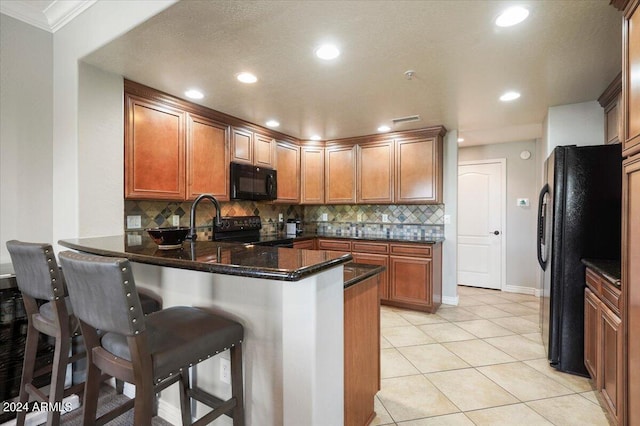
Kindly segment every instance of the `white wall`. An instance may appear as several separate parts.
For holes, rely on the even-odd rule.
[[[538,171],[536,141],[524,141],[469,147],[460,147],[458,151],[458,161],[467,161],[506,158],[507,177],[506,214],[506,285],[508,290],[534,294],[534,290],[538,288],[537,279],[536,242],[537,201],[538,185],[536,178]],[[529,198],[530,207],[517,207],[516,198]],[[521,160],[520,153],[525,150],[532,154],[528,160]]]
[[[0,263],[10,262],[5,242],[12,239],[42,242],[52,242],[52,221],[51,214],[53,202],[52,189],[52,109],[53,81],[51,73],[53,65],[52,34],[2,14],[0,18],[0,207]]]
[[[587,145],[599,145],[603,143],[604,133],[604,125],[603,110],[597,101],[550,107],[546,118],[546,156],[557,146],[572,145],[584,146]]]
[[[451,224],[445,224],[445,240],[443,244],[442,267],[442,298],[443,303],[457,305],[458,303],[457,286],[457,228],[458,158],[458,144],[457,142],[458,134],[457,130],[450,130],[445,136],[444,140],[443,179],[443,195],[445,207],[445,215],[449,215],[451,220]]]

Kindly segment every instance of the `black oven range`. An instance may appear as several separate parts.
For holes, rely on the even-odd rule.
[[[236,242],[266,246],[285,247],[293,247],[293,238],[280,237],[277,235],[261,235],[262,224],[260,216],[227,216],[221,218],[221,222],[219,226],[214,225],[213,240],[218,241]]]

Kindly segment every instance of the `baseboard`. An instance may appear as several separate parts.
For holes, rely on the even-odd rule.
[[[533,295],[539,298],[541,293],[540,290],[535,288],[522,286],[506,285],[503,289],[503,291],[507,292],[524,294]]]
[[[180,408],[170,404],[160,398],[158,402],[158,416],[162,418],[168,422],[175,425],[182,424],[182,417]]]
[[[456,306],[459,304],[459,296],[452,297],[442,296],[442,303],[444,304]]]

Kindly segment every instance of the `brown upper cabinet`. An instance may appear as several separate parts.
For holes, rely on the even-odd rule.
[[[394,201],[402,204],[423,203],[442,203],[442,135],[434,137],[422,138],[397,141],[396,148],[395,191]]]
[[[188,129],[187,144],[187,199],[194,199],[204,193],[212,194],[220,201],[229,201],[229,186],[228,182],[229,168],[229,126],[204,117],[192,114],[187,114],[187,125]]]
[[[300,201],[300,147],[294,144],[278,141],[276,145],[277,192],[277,198],[276,203],[298,204]]]
[[[395,147],[393,139],[380,142],[376,142],[358,146],[357,163],[357,201],[361,203],[372,204],[381,204],[393,202],[395,164],[394,163],[394,151]]]
[[[324,193],[325,186],[324,181],[324,147],[320,146],[303,146],[301,149],[301,204],[323,204],[325,200]]]
[[[607,144],[621,143],[622,127],[623,123],[621,109],[622,111],[622,73],[619,73],[617,77],[613,80],[598,99],[599,104],[604,108],[604,113],[605,137],[604,142]]]
[[[352,146],[339,146],[327,147],[325,153],[325,203],[330,204],[354,204],[356,200],[356,145]]]
[[[257,166],[271,168],[275,168],[276,142],[272,137],[266,136],[259,133],[254,133],[245,129],[234,127],[232,131],[232,161],[240,163],[251,164]]]
[[[181,200],[185,199],[186,190],[185,179],[185,115],[184,111],[169,107],[161,103],[126,94],[125,103],[125,197],[135,199],[154,199]]]
[[[623,156],[629,156],[640,152],[640,79],[632,76],[640,75],[640,1],[634,0],[629,2],[625,11],[623,23],[623,71],[622,75],[624,123],[623,128],[624,133],[623,144]]]

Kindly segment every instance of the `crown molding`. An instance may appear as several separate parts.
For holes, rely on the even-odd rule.
[[[53,0],[42,10],[43,3],[26,0],[3,0],[0,4],[0,12],[33,26],[49,32],[54,33],[80,14],[94,4],[98,0]]]

